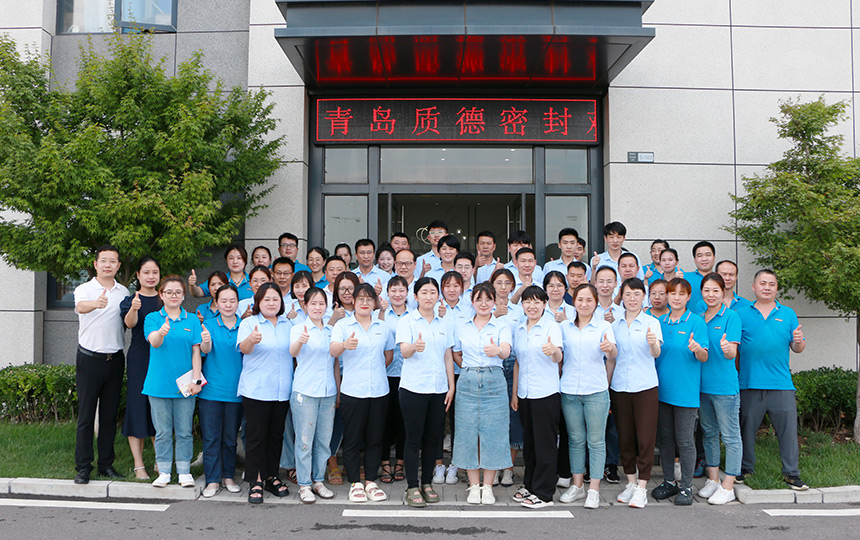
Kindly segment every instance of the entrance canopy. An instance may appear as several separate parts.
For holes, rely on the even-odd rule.
[[[642,28],[642,13],[651,5],[650,1],[593,0],[568,1],[560,0],[507,1],[463,0],[456,1],[316,0],[276,0],[288,27],[275,29],[275,36],[307,87],[314,89],[367,87],[376,88],[424,88],[431,86],[470,88],[572,88],[580,91],[604,89],[655,36],[654,28]]]

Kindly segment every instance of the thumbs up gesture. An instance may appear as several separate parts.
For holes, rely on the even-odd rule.
[[[290,320],[295,319],[293,318],[297,317],[297,313],[295,307],[295,302],[291,302],[291,310],[287,313],[286,314],[286,318]]]
[[[383,287],[381,281],[378,277],[377,282],[374,286],[374,289],[378,297],[382,294]]]
[[[211,336],[210,332],[206,329],[205,325],[202,325],[201,340],[202,343],[205,344],[211,343]]]
[[[681,278],[683,278],[684,274],[683,270],[679,268],[676,268],[676,277]]]
[[[358,343],[358,338],[355,337],[355,332],[353,332],[349,338],[343,342],[344,348],[348,350],[356,350]]]
[[[650,326],[647,330],[646,335],[646,340],[649,345],[655,345],[657,342],[657,335],[652,332]]]
[[[688,343],[688,348],[691,352],[695,354],[702,350],[702,348],[694,339],[694,333],[692,332],[691,331],[690,336]]]
[[[494,338],[491,337],[489,344],[484,347],[484,354],[489,357],[495,357],[500,355],[501,349],[499,345],[494,342]]]
[[[564,309],[555,312],[555,318],[556,322],[563,322],[563,321],[567,320],[567,318],[566,313]]]
[[[169,317],[165,317],[165,323],[160,327],[158,331],[161,336],[164,337],[169,333],[170,329],[170,321]]]
[[[653,276],[653,272],[651,268],[649,266],[648,269],[644,276],[646,279],[646,280],[651,278]]]
[[[307,330],[307,326],[305,324],[302,331],[298,339],[298,342],[302,344],[307,344],[309,340],[309,334]]]
[[[426,342],[422,339],[422,333],[419,333],[418,338],[413,344],[415,346],[416,352],[420,353],[424,351],[426,346]]]
[[[731,351],[731,345],[732,345],[727,339],[727,337],[725,333],[724,333],[722,337],[721,336],[720,345],[721,349],[724,354],[724,355],[728,355]]]
[[[503,267],[505,266],[501,263],[499,258],[496,258],[495,261],[495,265],[494,272],[497,270],[505,268]]]
[[[428,271],[429,272],[431,269],[431,265],[425,259],[423,262],[422,268],[421,277],[424,277]]]
[[[136,292],[131,302],[130,306],[131,310],[138,311],[141,307],[141,302],[139,292]]]
[[[508,312],[507,299],[503,297],[499,297],[496,301],[496,308],[495,306],[494,316],[498,318],[507,315]]]
[[[438,316],[441,317],[445,317],[446,313],[447,313],[447,309],[444,301],[440,301],[440,303],[438,309]]]
[[[198,309],[196,312],[196,314],[200,322],[203,323],[205,319],[205,318],[202,312]]]
[[[612,309],[608,309],[604,311],[604,318],[607,322],[612,323],[615,321],[614,314]]]
[[[257,325],[256,324],[254,329],[249,336],[251,343],[255,345],[260,343],[262,339],[262,335]]]
[[[596,251],[593,252],[593,257],[591,260],[591,265],[592,267],[596,267],[600,262],[600,257]]]
[[[547,341],[542,347],[542,352],[547,356],[552,356],[559,349],[552,342],[550,336],[548,336]]]
[[[607,333],[604,333],[603,339],[600,343],[599,347],[602,352],[607,353],[611,352],[612,348],[612,344],[608,339]]]
[[[802,325],[798,325],[798,326],[793,332],[793,340],[795,343],[799,343],[803,341],[804,341],[804,335],[802,329]]]
[[[197,279],[196,272],[193,268],[188,279],[188,282],[189,286],[193,286],[197,285]],[[210,293],[213,293],[213,297],[215,291],[210,291]]]
[[[98,309],[102,309],[108,306],[108,299],[106,293],[106,289],[103,289],[102,293],[99,296],[96,300],[96,308]]]

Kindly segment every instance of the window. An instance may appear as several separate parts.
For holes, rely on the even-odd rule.
[[[353,148],[339,148],[327,147],[325,150],[325,170],[324,181],[327,183],[367,183],[367,147]]]
[[[143,30],[162,32],[176,32],[176,0],[58,0],[58,15],[57,30],[59,34],[82,33],[107,33],[117,29],[124,32]]]
[[[531,147],[509,148],[472,148],[459,146],[443,148],[439,147],[414,147],[407,148],[383,147],[381,153],[381,183],[461,184],[468,183],[513,184],[532,184],[532,151]]]
[[[74,289],[79,285],[91,279],[87,271],[82,271],[78,277],[70,282],[63,282],[58,280],[52,275],[48,274],[48,280],[47,284],[48,288],[47,303],[47,308],[69,308],[74,307]]]

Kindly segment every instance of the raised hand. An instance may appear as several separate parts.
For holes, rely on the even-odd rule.
[[[600,262],[600,257],[596,251],[593,252],[593,257],[591,260],[591,265],[592,267],[596,267]]]
[[[291,320],[297,317],[297,313],[295,309],[295,302],[291,302],[291,310],[287,313],[286,314],[286,318]]]
[[[649,345],[655,345],[657,342],[657,335],[652,332],[650,326],[647,330],[646,335],[646,340]]]
[[[503,298],[498,298],[496,303],[496,307],[494,312],[494,316],[498,318],[507,315],[508,312],[507,299]]]
[[[496,258],[495,261],[495,265],[494,272],[497,270],[505,268],[503,267],[505,266],[501,263],[499,258]]]
[[[423,262],[422,268],[421,277],[425,276],[430,270],[431,272],[431,266],[425,259]]]
[[[196,314],[198,318],[201,323],[204,322],[205,319],[203,314],[202,314],[200,310],[198,310],[197,309]]]
[[[484,354],[489,357],[495,357],[500,355],[501,349],[499,345],[494,342],[494,338],[491,337],[490,343],[484,347]]]
[[[444,301],[440,301],[440,303],[438,309],[438,316],[441,317],[445,317],[445,316],[447,312],[447,308]]]
[[[604,318],[607,322],[612,323],[615,321],[614,314],[612,309],[608,309],[604,311]]]
[[[420,353],[424,351],[426,347],[426,343],[422,338],[422,333],[419,333],[418,338],[413,344],[415,347],[416,352]]]
[[[552,343],[550,335],[548,336],[547,341],[542,347],[542,351],[544,355],[548,356],[552,356],[559,349]]]
[[[603,339],[600,343],[599,347],[602,352],[607,353],[611,352],[612,348],[612,343],[608,340],[608,336],[607,333],[604,333]]]
[[[298,342],[302,344],[307,344],[309,340],[309,334],[307,330],[307,326],[305,324],[302,331],[298,339]]]
[[[564,309],[560,310],[555,313],[555,318],[556,322],[562,322],[566,320],[567,320],[567,318],[566,313]]]
[[[211,343],[211,336],[210,332],[206,329],[205,325],[201,325],[202,327],[201,338],[201,342],[202,344],[206,344]]]
[[[197,285],[197,279],[196,272],[193,268],[188,279],[188,282],[189,286],[193,286]],[[210,293],[214,296],[215,291],[210,291]]]
[[[106,293],[106,289],[103,289],[102,293],[99,296],[96,300],[96,308],[98,309],[102,309],[108,306],[108,299]]]
[[[684,274],[683,270],[679,268],[676,268],[676,272],[675,276],[679,278],[683,278]]]
[[[644,276],[646,280],[651,278],[653,276],[653,272],[651,268],[649,266],[648,269]]]
[[[688,343],[688,348],[691,352],[695,354],[704,349],[694,340],[694,333],[692,332],[691,331],[690,336]]]
[[[348,350],[356,350],[358,343],[358,338],[355,337],[355,332],[353,332],[351,336],[346,340],[343,343],[344,348]]]
[[[726,355],[730,353],[732,344],[727,339],[727,337],[725,333],[724,333],[720,341],[720,345],[722,352]]]
[[[130,307],[131,310],[138,311],[141,307],[141,302],[139,292],[136,292],[133,299],[132,299]]]
[[[798,325],[798,326],[793,332],[793,340],[795,343],[799,343],[803,341],[804,341],[804,335],[802,331],[802,325]]]
[[[169,333],[170,329],[170,321],[169,317],[165,317],[165,323],[159,328],[158,333],[163,337],[164,337]]]
[[[249,336],[251,340],[251,343],[256,345],[260,343],[262,339],[262,335],[259,330],[257,325],[256,327],[256,324],[254,329]]]
[[[374,285],[374,289],[377,295],[377,296],[381,296],[383,288],[381,281],[381,279],[378,279],[376,285]]]

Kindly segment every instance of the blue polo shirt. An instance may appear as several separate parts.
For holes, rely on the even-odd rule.
[[[305,271],[311,272],[310,271],[310,269],[306,264],[298,262],[299,261],[294,261],[294,272]]]
[[[237,337],[241,319],[237,316],[234,325],[230,327],[226,326],[220,316],[203,322],[210,334],[212,342],[212,349],[205,357],[202,370],[207,382],[199,395],[200,398],[212,401],[227,402],[241,402],[241,398],[237,394],[238,383],[242,368],[242,354],[236,350]]]
[[[349,316],[336,322],[332,331],[331,342],[343,342],[354,333],[359,342],[355,350],[345,350],[340,359],[343,367],[342,372],[341,393],[356,398],[375,398],[387,395],[389,391],[384,352],[394,349],[394,337],[385,322],[373,314],[368,331],[364,329],[355,317]]]
[[[702,347],[708,350],[709,344],[707,326],[701,317],[688,310],[676,321],[670,321],[671,313],[659,318],[663,336],[660,356],[655,361],[659,384],[658,395],[661,402],[680,407],[699,407],[701,376],[701,363],[688,348],[691,332],[694,340]]]
[[[210,301],[199,306],[196,311],[197,314],[202,315],[204,323],[209,320],[218,317],[219,315],[214,299]],[[216,307],[214,311],[211,308]]]
[[[170,330],[164,338],[161,347],[151,347],[149,365],[142,392],[145,395],[160,398],[183,398],[176,383],[176,379],[192,369],[192,347],[201,343],[202,326],[197,316],[190,316],[185,309],[181,308],[179,318],[170,320]],[[157,330],[165,323],[167,315],[164,307],[158,311],[153,312],[147,315],[144,321],[144,337]]]
[[[723,305],[718,312],[710,321],[706,321],[710,346],[708,350],[708,360],[702,366],[701,392],[714,395],[734,395],[739,393],[738,373],[735,364],[735,359],[726,358],[720,346],[722,336],[726,335],[727,341],[737,343],[741,342],[741,320],[737,313]],[[705,317],[704,310],[700,316]]]
[[[701,284],[704,277],[697,269],[694,271],[684,273],[683,278],[688,281],[691,287],[691,293],[687,305],[688,309],[695,309],[703,299],[701,292]]]
[[[741,308],[752,305],[752,302],[743,297],[739,296],[738,294],[733,292],[733,297],[731,302],[728,307],[730,310],[737,311]],[[694,313],[702,313],[706,311],[707,307],[706,303],[702,300],[695,306]]]
[[[337,391],[333,368],[335,360],[330,354],[331,336],[332,328],[326,324],[321,329],[309,321],[305,323],[292,325],[290,338],[291,343],[297,341],[306,327],[309,336],[308,342],[303,345],[299,354],[296,358],[297,365],[295,371],[292,386],[292,391],[305,396],[319,398],[335,396]]]
[[[278,317],[276,327],[262,314],[250,316],[242,321],[239,328],[235,348],[239,351],[239,344],[247,338],[256,326],[262,336],[262,341],[256,345],[251,353],[243,355],[243,366],[238,385],[237,392],[241,396],[261,401],[289,401],[293,374],[293,360],[289,350],[291,322],[282,315]]]
[[[228,275],[228,281],[237,288],[238,294],[238,299],[241,300],[248,298],[253,298],[254,294],[253,290],[251,289],[247,273],[245,273],[242,280],[238,283],[233,280],[232,276]],[[209,289],[208,282],[204,282],[198,285],[203,290],[204,296],[211,296]]]
[[[757,308],[752,304],[737,311],[742,323],[742,334],[740,348],[740,368],[739,377],[740,389],[785,390],[794,390],[790,369],[789,348],[793,338],[793,332],[799,325],[796,314],[793,309],[777,302],[775,307],[765,319]]]

